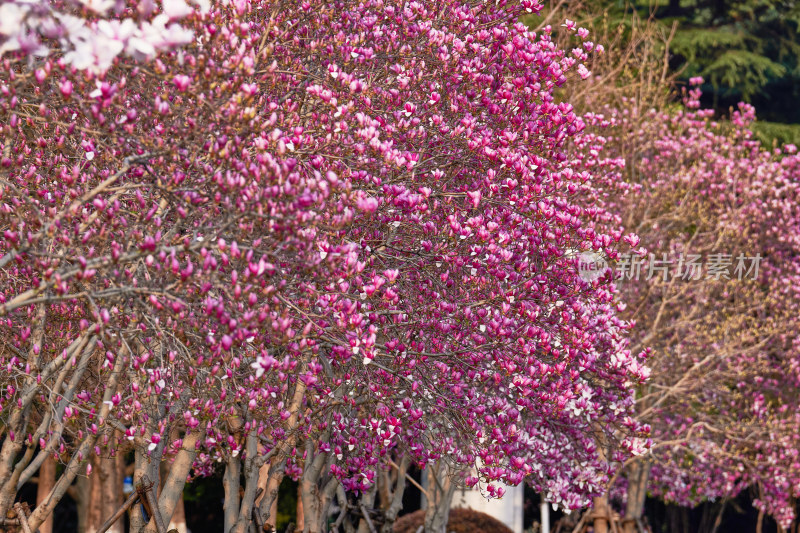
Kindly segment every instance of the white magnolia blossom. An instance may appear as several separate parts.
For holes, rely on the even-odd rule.
[[[49,46],[54,45],[63,52],[64,61],[77,69],[99,74],[109,69],[121,53],[138,60],[152,59],[159,52],[176,49],[193,41],[194,34],[176,22],[196,12],[207,13],[210,8],[209,0],[163,0],[159,6],[151,0],[139,1],[137,18],[126,17],[122,0],[74,0],[60,4],[72,7],[58,9],[48,0],[9,0],[0,4],[0,55],[17,52],[29,56],[47,56],[51,51]],[[81,18],[88,14],[92,16],[92,20]],[[155,15],[148,20],[143,18]]]
[[[81,4],[97,14],[104,15],[115,5],[115,0],[79,0],[80,4]]]

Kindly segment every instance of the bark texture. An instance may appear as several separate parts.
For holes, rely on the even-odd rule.
[[[609,512],[607,495],[597,497],[593,499],[593,508],[594,518],[593,523],[594,533],[608,533],[609,529],[609,525],[608,516]]]
[[[647,483],[649,476],[651,466],[651,462],[645,458],[640,457],[632,461],[627,470],[628,487],[624,526],[625,533],[634,533],[640,530],[644,508],[644,504],[646,496]]]
[[[442,463],[437,463],[426,468],[427,480],[428,478],[427,489],[428,493],[426,497],[427,504],[425,516],[424,533],[445,533],[445,529],[448,522],[451,503],[454,494],[457,487],[450,476],[448,466]]]
[[[39,470],[36,505],[38,506],[45,502],[45,500],[55,483],[56,467],[56,462],[52,457],[48,457],[43,462]],[[53,533],[53,519],[51,514],[39,528],[39,533]]]

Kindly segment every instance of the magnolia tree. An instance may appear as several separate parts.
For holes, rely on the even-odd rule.
[[[626,174],[636,193],[606,198],[606,206],[620,213],[627,227],[636,232],[649,253],[642,257],[628,256],[613,267],[627,309],[621,314],[635,319],[634,346],[652,346],[651,380],[640,388],[636,403],[637,419],[651,425],[654,443],[647,456],[629,460],[623,482],[627,531],[640,529],[646,491],[681,505],[694,505],[700,501],[733,497],[747,486],[758,485],[760,494],[754,504],[763,512],[770,512],[784,529],[792,523],[798,488],[798,352],[798,276],[800,272],[800,215],[796,147],[770,152],[761,147],[747,127],[754,117],[753,109],[742,104],[727,124],[713,121],[713,112],[699,108],[699,90],[686,93],[683,108],[672,112],[650,112],[645,121],[634,121],[629,108],[586,118],[604,134],[607,152],[626,151],[634,138],[637,153]]]
[[[571,76],[587,76],[583,61],[594,46],[588,40],[567,54],[552,42],[549,28],[535,35],[514,21],[541,8],[535,3],[414,2],[399,7],[376,2],[221,2],[193,7],[182,2],[4,2],[0,107],[2,115],[0,351],[4,368],[0,460],[0,512],[7,513],[22,486],[51,455],[66,466],[29,521],[33,530],[42,524],[92,457],[110,457],[133,449],[135,480],[159,480],[162,463],[171,465],[159,483],[158,515],[171,517],[187,479],[225,465],[225,531],[245,532],[252,522],[275,523],[269,513],[284,475],[300,480],[305,531],[322,531],[334,497],[344,506],[349,495],[372,495],[380,472],[396,457],[401,472],[411,463],[445,465],[448,479],[501,495],[492,482],[519,483],[526,475],[556,503],[575,509],[602,490],[612,471],[638,445],[642,427],[631,418],[631,386],[647,375],[642,360],[626,346],[628,324],[616,317],[611,279],[582,280],[575,263],[581,251],[616,257],[623,233],[602,207],[601,189],[619,163],[599,159],[595,144],[581,140],[584,123],[553,91]],[[133,513],[133,531],[157,531],[156,520]],[[399,476],[385,528],[397,514],[404,476]],[[443,528],[447,513],[429,521],[430,531]],[[571,157],[566,147],[573,142],[588,153]]]

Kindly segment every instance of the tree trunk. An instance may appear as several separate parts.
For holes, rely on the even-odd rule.
[[[305,517],[303,501],[303,497],[302,482],[297,487],[296,521],[295,522],[296,526],[295,531],[303,531],[305,522]]]
[[[187,533],[188,531],[186,520],[185,509],[182,497],[177,503],[171,519],[168,526],[168,530],[175,530],[179,533]]]
[[[18,461],[18,455],[25,447],[24,442],[30,420],[33,401],[41,387],[36,378],[42,378],[39,371],[39,360],[38,349],[42,344],[45,322],[47,315],[47,307],[45,303],[38,303],[36,310],[27,358],[29,366],[29,372],[22,385],[23,394],[20,396],[18,406],[11,411],[11,416],[4,420],[6,434],[0,447],[0,517],[5,517],[13,505],[19,488],[18,482],[23,471],[32,458],[35,444],[29,445],[22,459]]]
[[[718,513],[713,526],[712,533],[717,533],[718,529],[721,524],[724,513],[728,503],[728,498],[724,498],[720,504],[719,512]],[[688,522],[688,512],[685,513],[686,518],[684,520],[686,524],[685,530],[688,531],[689,527]]]
[[[259,508],[265,521],[265,529],[276,528],[277,522],[277,508],[279,489],[281,483],[284,477],[285,461],[278,462],[278,458],[261,466],[258,475],[258,486],[264,490],[257,502]]]
[[[68,346],[66,356],[55,359],[39,370],[39,357],[34,350],[29,350],[28,359],[31,363],[31,373],[25,381],[23,392],[19,398],[17,406],[12,409],[4,425],[4,436],[0,450],[0,516],[5,516],[11,508],[22,485],[35,473],[46,456],[42,451],[34,462],[37,464],[30,464],[35,447],[40,438],[48,436],[52,419],[48,413],[37,430],[31,444],[21,458],[17,456],[23,448],[23,442],[30,418],[33,401],[40,395],[43,387],[51,388],[49,403],[57,404],[57,424],[64,407],[75,391],[74,379],[64,392],[61,401],[57,401],[55,390],[60,389],[70,370],[79,377],[86,368],[94,347],[94,341],[89,342],[88,338],[81,336]],[[31,346],[41,345],[44,323],[44,303],[37,310],[38,325],[32,337]],[[39,518],[44,511],[50,512],[62,495],[54,493],[46,499],[38,514]],[[65,363],[82,351],[81,361],[76,369]],[[53,435],[57,441],[61,434],[56,431]],[[37,526],[44,522],[35,518]],[[49,381],[55,377],[55,384]],[[88,341],[90,345],[84,351]],[[51,444],[55,443],[51,436]],[[51,453],[53,448],[49,445]]]
[[[307,533],[323,533],[329,508],[339,482],[334,478],[327,478],[322,486],[319,486],[322,481],[320,474],[323,465],[327,464],[326,454],[321,454],[314,458],[312,467],[306,466],[306,470],[299,486],[299,501],[302,501],[302,513],[303,523],[298,525],[298,530]]]
[[[187,533],[187,528],[185,516],[185,510],[183,500],[181,495],[176,504],[171,518],[168,522],[167,529],[170,530],[174,529],[178,531],[178,533]],[[167,462],[162,462],[161,475],[161,479],[164,480],[168,479],[169,475],[169,467]]]
[[[624,528],[625,533],[634,533],[639,530],[638,525],[642,519],[646,494],[647,483],[651,466],[651,462],[646,459],[639,457],[634,460],[627,469],[628,486]]]
[[[378,470],[376,473],[378,499],[379,505],[381,509],[386,509],[390,506],[392,497],[392,486],[394,485],[396,473],[393,469],[388,469],[386,470]]]
[[[88,484],[89,488],[88,493],[88,501],[86,507],[85,533],[95,533],[99,527],[103,522],[103,486],[104,484],[101,476],[98,458],[92,457],[89,464],[92,468],[91,473],[87,473]]]
[[[609,529],[609,524],[608,520],[609,512],[607,495],[604,495],[594,498],[593,505],[593,510],[594,518],[593,523],[594,533],[608,533]]]
[[[265,531],[277,531],[277,524],[278,502],[278,497],[276,496],[272,501],[269,512],[269,515],[272,519],[273,525],[269,526],[265,523]]]
[[[290,451],[297,443],[297,438],[294,432],[298,425],[306,389],[305,381],[297,380],[288,409],[290,415],[284,424],[289,435],[277,448],[270,453],[273,457],[262,458],[258,464],[252,463],[255,470],[256,482],[255,487],[260,487],[264,489],[258,505],[259,511],[265,521],[265,525],[270,524],[274,525],[276,519],[273,513],[273,505],[277,499],[278,490],[284,474],[286,460]],[[305,371],[311,359],[311,355],[308,351],[303,353],[298,370],[300,373]],[[245,533],[241,521],[237,524],[236,533]],[[249,480],[251,474],[246,464],[245,473]],[[247,502],[251,507],[255,502],[255,492],[252,501]],[[265,476],[266,484],[262,486],[261,481]],[[247,485],[244,493],[248,494]]]
[[[339,483],[335,491],[341,513],[337,519],[337,521],[343,529],[345,533],[356,533],[356,527],[352,524],[348,515],[348,505],[349,505],[345,491],[342,485]]]
[[[122,488],[124,477],[123,473],[120,468],[120,461],[115,457],[99,458],[98,463],[98,470],[99,478],[102,488],[102,510],[101,519],[99,526],[116,512],[123,502]],[[123,523],[117,520],[108,531],[111,533],[124,533]]]
[[[77,479],[74,487],[75,491],[72,493],[76,504],[78,523],[78,533],[89,533],[89,519],[91,496],[91,480],[86,476],[84,471]]]
[[[133,480],[134,486],[136,489],[144,477],[151,477],[148,473],[149,459],[144,449],[136,447],[134,451],[134,471]],[[146,524],[143,515],[141,502],[137,502],[133,507],[130,516],[130,532],[137,533],[143,530]]]
[[[203,432],[197,431],[184,434],[181,448],[176,455],[169,470],[169,475],[164,482],[163,489],[157,500],[158,511],[163,521],[167,522],[171,521],[174,512],[179,501],[182,501],[183,490],[196,455],[196,445],[203,436]],[[145,533],[156,533],[155,522],[152,517],[145,529]]]
[[[302,527],[303,533],[322,533],[330,506],[339,482],[329,475],[330,467],[334,460],[333,452],[324,452],[315,449],[314,441],[309,439],[304,444],[306,458],[303,475],[300,481],[298,499],[302,504],[302,513],[303,523],[297,525]],[[330,436],[330,429],[318,436],[318,442],[326,442]],[[298,522],[300,517],[298,512]],[[374,489],[372,493],[374,498]]]
[[[377,491],[377,484],[373,484],[371,488],[365,492],[359,500],[360,505],[365,511],[374,508],[374,504]],[[371,533],[369,525],[365,518],[362,518],[359,522],[357,533]]]
[[[36,506],[42,505],[55,483],[56,467],[56,463],[52,456],[48,456],[42,464],[39,470],[37,490]],[[39,533],[53,533],[53,519],[51,514],[39,528]]]
[[[233,530],[237,533],[247,533],[252,522],[252,514],[258,489],[258,485],[260,470],[260,466],[257,462],[258,458],[258,451],[259,443],[255,428],[253,426],[250,430],[246,438],[246,457],[244,466],[245,482],[244,490],[240,499],[240,505],[237,520]]]
[[[763,526],[764,514],[765,514],[763,510],[759,510],[756,527],[756,533],[762,533],[763,531]]]
[[[401,461],[397,469],[395,484],[394,489],[389,495],[387,486],[386,501],[382,503],[384,511],[384,523],[381,528],[381,533],[392,533],[394,524],[400,511],[402,509],[403,497],[406,485],[406,475],[411,461],[410,456],[405,455]]]
[[[86,478],[82,478],[79,484],[82,490],[83,501],[79,507],[84,515],[78,520],[84,533],[95,533],[99,528],[122,504],[122,480],[120,476],[118,461],[114,458],[105,458],[93,456],[89,463],[92,467],[92,471]],[[110,533],[125,533],[122,521],[116,521],[109,530]]]
[[[61,475],[46,498],[46,502],[35,509],[29,520],[30,529],[36,530],[41,526],[53,511],[56,505],[67,492],[78,474],[85,471],[87,462],[91,456],[98,436],[90,434],[84,437]],[[118,357],[107,384],[102,400],[98,405],[99,411],[98,420],[107,420],[109,415],[112,396],[116,391],[118,381],[125,357]]]
[[[446,465],[442,464],[431,465],[426,469],[428,473],[428,483],[427,487],[428,497],[424,528],[425,533],[445,533],[445,529],[449,519],[450,506],[456,489],[456,484],[450,479],[448,470]]]
[[[226,467],[223,478],[223,486],[225,495],[224,500],[224,533],[231,533],[236,524],[238,517],[240,502],[240,494],[241,458],[238,456],[232,456],[227,458]]]
[[[113,458],[116,477],[114,483],[114,493],[112,499],[112,504],[108,507],[107,514],[103,516],[107,521],[122,505],[127,496],[124,493],[124,482],[126,475],[126,462],[124,452],[118,448],[117,455]],[[116,521],[109,530],[109,533],[125,533],[125,523],[122,518]]]
[[[689,533],[689,517],[687,508],[672,504],[668,504],[666,509],[670,532],[681,533]],[[700,528],[699,531],[707,530],[707,528]],[[703,520],[703,522],[708,522],[708,520]]]

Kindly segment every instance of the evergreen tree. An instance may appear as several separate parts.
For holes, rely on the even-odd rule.
[[[798,24],[800,20],[800,7],[795,1],[762,0],[674,0],[668,5],[657,10],[656,17],[665,22],[677,19],[679,24],[672,46],[674,56],[673,67],[682,68],[682,77],[702,76],[708,81],[707,92],[714,107],[726,108],[742,100],[756,104],[763,119],[780,122],[800,122],[800,107],[796,105],[800,92],[797,83],[800,79],[800,43],[798,37]]]

